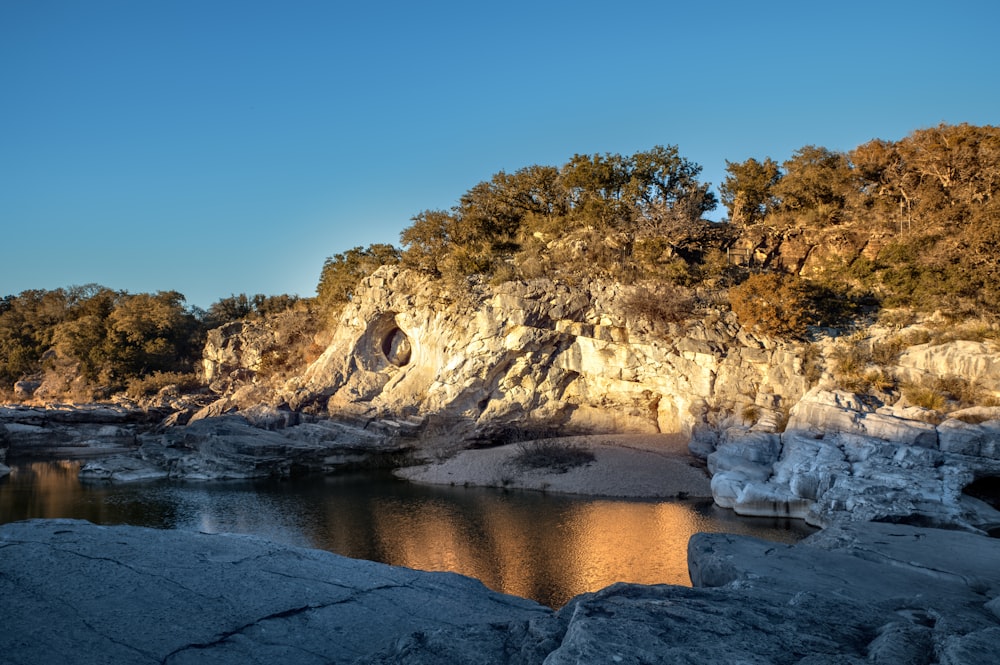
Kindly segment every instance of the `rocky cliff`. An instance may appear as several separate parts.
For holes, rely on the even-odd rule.
[[[723,415],[752,410],[756,419],[775,422],[808,390],[798,346],[752,336],[741,329],[731,314],[712,313],[704,318],[681,323],[652,320],[631,310],[637,291],[617,284],[594,283],[580,289],[543,279],[490,286],[473,283],[448,290],[416,273],[385,267],[368,279],[342,313],[327,351],[283,391],[293,408],[319,403],[332,415],[350,414],[363,419],[419,417],[452,426],[470,436],[511,428],[570,431],[688,432]]]
[[[640,302],[652,296],[638,288],[597,282],[574,287],[547,278],[490,285],[472,281],[458,285],[387,266],[363,281],[335,324],[327,350],[300,375],[282,385],[266,387],[254,378],[254,363],[263,344],[244,328],[219,331],[206,353],[206,371],[224,388],[224,398],[197,417],[255,404],[264,396],[275,407],[329,417],[365,435],[406,442],[417,453],[440,455],[443,441],[455,448],[556,433],[678,432],[691,437],[691,452],[706,459],[716,502],[747,515],[791,515],[824,526],[844,519],[923,523],[987,532],[1000,530],[1000,409],[994,406],[1000,397],[1000,349],[994,335],[967,334],[941,321],[932,335],[927,326],[870,326],[845,333],[817,330],[811,343],[780,341],[748,333],[725,308],[715,308],[705,295],[695,316],[674,316]],[[939,402],[923,404],[902,386],[936,387]]]

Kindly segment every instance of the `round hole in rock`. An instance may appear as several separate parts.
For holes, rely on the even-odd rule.
[[[401,367],[409,363],[411,356],[411,345],[409,340],[405,333],[397,327],[394,327],[384,336],[381,345],[381,350],[387,361],[396,366]]]

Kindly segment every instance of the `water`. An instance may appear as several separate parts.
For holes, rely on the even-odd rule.
[[[556,608],[575,595],[602,588],[617,581],[690,585],[686,561],[687,538],[699,531],[742,533],[780,542],[794,542],[813,530],[798,521],[738,517],[705,501],[648,501],[614,500],[477,488],[420,486],[395,479],[386,474],[350,474],[287,480],[198,483],[173,481],[118,485],[80,483],[77,477],[80,461],[28,461],[12,464],[12,475],[0,480],[0,523],[30,518],[78,518],[101,524],[124,524],[215,533],[228,532],[259,535],[288,544],[324,549],[338,554],[424,570],[452,571],[478,578],[492,589],[533,599]]]

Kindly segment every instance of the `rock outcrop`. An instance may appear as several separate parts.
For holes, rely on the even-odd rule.
[[[6,447],[12,455],[57,455],[67,457],[78,457],[92,455],[104,455],[134,449],[137,444],[137,436],[155,426],[148,413],[142,410],[106,404],[52,405],[44,407],[10,405],[0,407],[0,448]]]
[[[467,292],[456,293],[416,273],[385,266],[364,282],[341,316],[328,349],[299,380],[289,385],[284,397],[293,407],[319,403],[332,414],[367,418],[421,415],[470,437],[509,427],[595,432],[689,432],[717,411],[733,412],[748,407],[776,421],[808,388],[794,345],[756,338],[742,331],[731,315],[683,324],[647,320],[629,311],[630,290],[619,285],[592,284],[584,291],[543,279],[527,282],[510,282],[488,288],[469,283]]]
[[[743,515],[785,515],[804,519],[817,526],[827,526],[843,520],[901,522],[1000,533],[1000,505],[989,491],[983,497],[968,491],[976,485],[1000,487],[1000,443],[1000,408],[959,411],[938,426],[893,414],[892,409],[873,408],[851,393],[814,389],[792,408],[785,431],[781,434],[754,432],[739,428],[729,429],[708,459],[716,502]],[[974,423],[959,419],[975,413]]]
[[[835,526],[791,547],[727,534],[697,534],[688,545],[693,588],[620,584],[577,597],[557,611],[488,590],[478,582],[455,574],[419,572],[244,537],[91,525],[84,522],[59,520],[14,523],[0,527],[0,593],[5,609],[0,646],[5,662],[144,663],[407,663],[414,664],[479,662],[518,664],[681,662],[698,665],[732,662],[762,662],[784,665],[835,663],[898,665],[987,665],[996,661],[1000,622],[1000,539],[900,525],[875,524]]]
[[[185,426],[171,427],[139,437],[140,447],[135,454],[93,460],[83,466],[79,475],[84,479],[126,482],[166,477],[202,480],[284,477],[309,473],[323,473],[354,466],[374,464],[376,459],[404,453],[413,444],[397,432],[387,432],[374,427],[363,429],[325,419],[303,418],[301,414],[260,406],[242,413],[199,419]]]

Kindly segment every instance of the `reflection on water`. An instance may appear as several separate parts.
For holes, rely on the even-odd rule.
[[[98,524],[128,524],[161,528],[254,534],[293,545],[321,548],[347,556],[426,570],[448,570],[476,577],[493,589],[530,598],[557,608],[579,593],[600,589],[615,582],[689,584],[686,561],[687,539],[698,530],[743,533],[782,542],[794,542],[810,531],[802,522],[740,518],[707,502],[652,502],[596,499],[488,489],[418,486],[383,475],[353,474],[279,481],[204,483],[165,481],[128,485],[81,484],[77,478],[79,461],[14,464],[10,477],[0,480],[0,523],[36,517],[85,519]]]

